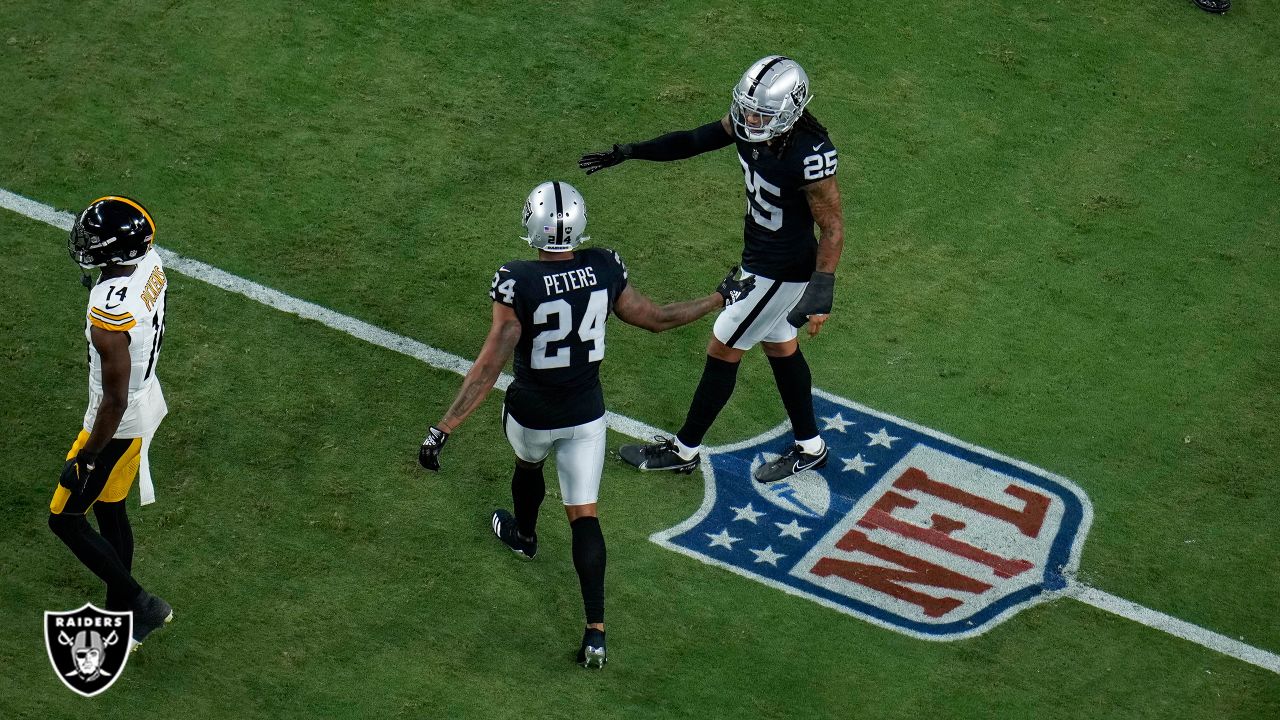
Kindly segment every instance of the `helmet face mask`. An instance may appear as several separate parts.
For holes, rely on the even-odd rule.
[[[761,142],[770,140],[789,131],[800,118],[812,97],[806,73],[794,60],[780,56],[768,56],[754,63],[743,75],[733,91],[730,115],[737,137],[748,142]]]
[[[113,265],[129,265],[138,263],[151,248],[154,239],[155,227],[150,215],[140,203],[122,196],[107,196],[94,201],[76,218],[68,238],[68,251],[72,259],[83,269]]]
[[[577,190],[566,182],[550,181],[539,184],[527,197],[521,219],[527,233],[521,238],[534,248],[550,252],[569,252],[590,238],[583,234],[587,223],[587,215],[585,201]]]

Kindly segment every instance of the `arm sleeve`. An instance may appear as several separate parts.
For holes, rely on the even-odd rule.
[[[626,155],[631,158],[655,161],[670,161],[684,159],[706,152],[723,148],[732,143],[733,139],[725,130],[719,119],[692,130],[672,132],[654,139],[626,146],[624,150]]]

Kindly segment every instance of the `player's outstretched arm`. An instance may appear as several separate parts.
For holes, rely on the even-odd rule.
[[[438,424],[432,427],[420,448],[419,461],[423,468],[439,471],[439,454],[448,437],[483,401],[493,387],[512,354],[521,334],[521,325],[512,308],[495,301],[491,327],[479,356],[465,377],[462,386],[450,407]]]
[[[643,142],[631,144],[614,144],[611,150],[585,154],[579,159],[579,167],[589,175],[629,159],[638,159],[656,161],[672,161],[688,158],[706,152],[726,147],[733,142],[733,134],[728,115],[720,119],[691,130],[677,131]]]
[[[837,180],[835,176],[804,186],[811,212],[820,229],[817,264],[808,286],[793,310],[788,315],[788,320],[794,327],[800,327],[808,322],[809,337],[816,336],[831,312],[833,301],[835,274],[843,249],[844,241],[844,228],[841,201]]]
[[[659,306],[631,284],[627,285],[615,303],[614,313],[625,322],[657,333],[692,322],[715,310],[738,301],[749,295],[755,285],[755,276],[739,279],[737,266],[731,269],[715,292],[699,299]]]

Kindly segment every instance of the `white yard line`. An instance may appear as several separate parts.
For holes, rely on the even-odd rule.
[[[471,361],[351,317],[289,295],[157,246],[166,267],[219,288],[241,295],[278,310],[317,322],[365,341],[414,358],[433,367],[465,375],[472,365]],[[0,188],[0,206],[32,219],[38,220],[68,232],[76,217],[71,213],[63,212]],[[609,428],[631,437],[649,438],[657,434],[670,434],[633,419],[609,411],[607,421]],[[505,391],[514,378],[503,372],[496,384],[496,388]]]
[[[1154,610],[1145,607],[1098,589],[1083,585],[1073,585],[1064,594],[1087,604],[1141,624],[1193,642],[1207,648],[1280,675],[1280,656]]]
[[[417,359],[430,366],[464,375],[472,365],[471,361],[345,315],[297,298],[164,249],[159,249],[166,266],[188,276],[251,299],[273,308],[311,320],[371,343]],[[1209,649],[1280,674],[1280,656],[1136,604],[1124,599],[1085,585],[1074,585],[1062,594],[1095,607],[1195,643]],[[27,217],[67,231],[74,221],[75,216],[0,188],[0,206]],[[608,411],[607,421],[610,428],[629,437],[647,439],[657,434],[669,434],[639,421]],[[504,391],[513,379],[504,373],[495,386]]]

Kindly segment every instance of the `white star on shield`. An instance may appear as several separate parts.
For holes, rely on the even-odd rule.
[[[755,563],[767,563],[777,568],[777,560],[786,556],[772,550],[772,546],[767,546],[764,550],[748,549],[756,556]]]
[[[741,538],[734,537],[729,534],[726,527],[722,532],[717,534],[705,533],[707,537],[711,538],[711,542],[709,543],[709,547],[714,547],[719,546],[731,550],[733,543],[741,540]]]
[[[862,475],[866,475],[866,469],[875,465],[876,463],[865,462],[860,453],[851,459],[847,458],[841,458],[844,463],[843,471],[855,471]]]
[[[779,535],[782,537],[792,537],[796,539],[802,539],[802,534],[812,529],[800,526],[797,520],[793,519],[790,523],[785,524],[781,523],[774,523],[779,529]]]
[[[888,435],[886,428],[882,428],[876,433],[865,433],[870,439],[868,446],[875,446],[879,445],[892,450],[891,442],[902,438]]]
[[[744,520],[757,525],[757,519],[765,515],[765,513],[754,510],[750,502],[744,507],[740,508],[736,507],[731,507],[735,514],[734,521]]]
[[[841,413],[837,412],[833,417],[825,417],[821,418],[825,424],[823,430],[836,430],[842,433],[846,433],[845,427],[856,424],[850,421],[845,421],[842,417]]]

